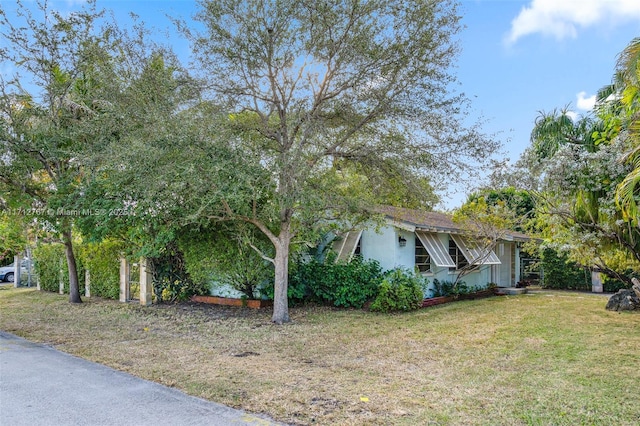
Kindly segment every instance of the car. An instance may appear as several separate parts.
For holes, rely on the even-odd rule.
[[[14,263],[0,268],[0,282],[14,282],[14,278],[15,270]],[[23,277],[27,277],[28,269],[30,266],[30,259],[23,259],[21,262],[21,273]]]

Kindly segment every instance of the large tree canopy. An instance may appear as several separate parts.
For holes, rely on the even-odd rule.
[[[135,28],[131,33],[103,17],[104,13],[96,10],[95,1],[90,1],[75,13],[64,15],[51,9],[47,2],[38,2],[35,7],[18,3],[17,16],[8,17],[0,8],[0,30],[4,37],[0,57],[13,65],[11,75],[7,72],[0,77],[0,185],[12,199],[20,193],[25,204],[38,214],[38,222],[59,235],[65,246],[70,280],[70,302],[80,302],[73,233],[80,228],[86,236],[99,239],[107,235],[127,236],[142,235],[149,220],[125,215],[135,199],[124,179],[133,180],[146,175],[128,173],[130,160],[127,155],[150,140],[167,142],[173,132],[170,120],[194,91],[187,89],[174,56],[169,52],[147,42],[144,28]]]
[[[275,298],[273,322],[288,322],[287,291],[288,254],[292,243],[323,220],[338,218],[342,212],[362,212],[381,191],[382,174],[391,185],[401,181],[415,193],[433,199],[431,187],[424,182],[425,177],[438,184],[445,174],[449,180],[485,159],[486,152],[494,152],[497,144],[480,134],[477,128],[463,125],[467,103],[464,96],[450,92],[454,79],[449,71],[458,51],[453,38],[461,28],[455,2],[427,0],[410,2],[380,0],[363,2],[353,0],[344,2],[279,0],[273,1],[204,0],[196,17],[204,26],[202,33],[190,30],[186,22],[179,25],[189,35],[209,96],[228,113],[218,124],[216,136],[204,144],[210,160],[200,172],[198,183],[208,191],[194,191],[199,199],[184,200],[201,219],[246,221],[261,230],[273,244],[274,255],[263,255],[275,264]],[[223,151],[212,152],[214,143]]]
[[[638,215],[638,137],[638,66],[640,57],[637,38],[620,55],[612,83],[599,91],[594,111],[574,119],[566,108],[539,114],[531,134],[531,145],[519,161],[515,170],[494,176],[507,183],[528,183],[522,187],[533,189],[536,201],[536,229],[550,246],[568,253],[570,259],[589,269],[601,272],[630,283],[630,277],[625,271],[636,267],[640,261],[640,233],[637,225]],[[519,179],[523,175],[534,179]]]
[[[66,16],[49,9],[45,1],[33,13],[19,3],[17,20],[9,19],[0,8],[0,31],[4,39],[0,59],[13,65],[15,73],[10,75],[4,73],[0,78],[0,183],[7,191],[20,192],[30,198],[28,206],[37,208],[41,221],[60,235],[65,247],[70,283],[70,302],[81,302],[72,236],[74,215],[69,213],[78,194],[78,187],[83,173],[82,154],[94,136],[92,124],[101,111],[100,97],[95,97],[105,86],[105,81],[97,79],[97,69],[104,65],[105,55],[112,37],[97,29],[96,22],[101,16],[92,3],[80,12]]]
[[[91,3],[80,13],[40,20],[27,16],[24,31],[5,18],[2,22],[11,48],[2,51],[3,57],[25,70],[42,92],[34,94],[24,87],[21,75],[3,81],[3,147],[13,162],[2,170],[4,182],[15,189],[21,184],[44,206],[71,206],[97,212],[121,206],[137,214],[116,220],[93,214],[78,218],[56,217],[50,219],[68,244],[71,273],[73,225],[95,238],[117,234],[131,239],[133,231],[162,240],[186,226],[216,229],[215,222],[250,224],[263,234],[273,247],[246,241],[262,258],[275,264],[274,323],[288,322],[287,279],[289,252],[299,242],[308,242],[321,227],[367,219],[374,204],[381,202],[427,208],[435,203],[434,189],[459,178],[485,163],[498,144],[480,133],[478,125],[467,125],[468,100],[456,91],[451,68],[458,52],[455,37],[461,27],[455,0],[388,1],[203,0],[197,17],[199,31],[187,22],[176,22],[192,42],[199,87],[171,53],[129,37],[113,25],[95,33],[92,28],[98,16]]]

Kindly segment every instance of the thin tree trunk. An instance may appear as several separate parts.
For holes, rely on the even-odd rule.
[[[274,294],[274,307],[272,321],[277,324],[282,324],[290,321],[288,309],[288,263],[291,234],[289,230],[289,224],[283,224],[278,240],[278,244],[275,244],[275,254],[274,261],[275,271]]]
[[[62,232],[64,247],[65,245],[65,254],[67,262],[69,275],[69,303],[82,303],[79,288],[79,284],[76,261],[73,250],[72,231],[69,229]]]

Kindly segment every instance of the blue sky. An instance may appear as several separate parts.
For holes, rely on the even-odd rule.
[[[459,36],[462,52],[454,71],[460,81],[460,88],[472,101],[472,117],[486,119],[485,132],[496,136],[504,144],[504,155],[514,163],[529,143],[529,135],[538,112],[567,106],[578,114],[585,113],[591,108],[596,91],[611,82],[617,56],[634,37],[640,37],[640,0],[462,0],[460,10],[466,27]],[[173,43],[181,56],[188,56],[188,46],[176,33],[165,14],[188,18],[196,9],[194,0],[98,0],[98,6],[113,10],[119,20],[128,21],[127,13],[133,11],[147,24],[165,32],[163,36]],[[449,209],[460,205],[466,197],[465,189],[453,188],[440,207]],[[73,9],[84,0],[53,0],[52,4],[61,11]],[[13,0],[0,0],[1,5],[10,11]]]
[[[549,111],[567,106],[577,114],[586,114],[592,107],[597,91],[612,81],[617,56],[634,37],[640,37],[640,0],[468,0],[461,3],[463,19],[466,28],[460,35],[462,53],[457,65],[456,73],[462,89],[472,101],[474,115],[488,120],[484,126],[486,133],[494,134],[503,142],[505,154],[514,163],[529,144],[529,136],[539,111]],[[465,189],[452,193],[444,203],[444,208],[452,208],[460,205],[466,197]]]
[[[611,82],[617,56],[634,37],[640,37],[640,1],[636,0],[551,0],[531,1],[491,0],[463,1],[462,8],[466,28],[461,36],[463,52],[458,63],[457,73],[462,89],[473,100],[474,110],[489,120],[486,128],[491,132],[500,132],[508,154],[514,162],[529,143],[529,135],[538,112],[568,106],[578,114],[586,113],[593,105],[593,97],[599,89]]]

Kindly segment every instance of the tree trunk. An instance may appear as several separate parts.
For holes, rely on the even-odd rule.
[[[79,285],[76,261],[73,250],[72,231],[69,229],[62,232],[64,247],[65,245],[65,254],[67,262],[69,275],[69,303],[82,303],[79,289]]]
[[[290,321],[288,309],[288,263],[291,234],[289,230],[289,224],[283,224],[278,240],[278,244],[275,244],[275,254],[274,261],[275,271],[274,294],[274,307],[272,321],[277,324],[282,324]]]

